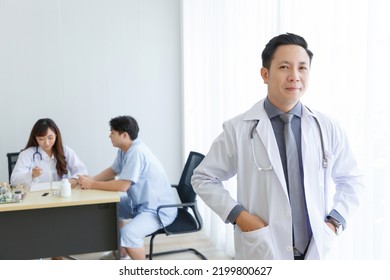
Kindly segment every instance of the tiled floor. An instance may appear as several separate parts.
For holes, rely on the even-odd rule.
[[[227,256],[222,252],[216,249],[210,242],[206,235],[202,231],[194,233],[171,236],[160,235],[154,238],[154,252],[159,252],[161,251],[178,249],[191,247],[196,249],[206,256],[207,259],[214,260],[219,260],[232,259],[231,257]],[[192,252],[185,252],[183,253],[166,255],[162,256],[155,257],[154,259],[159,260],[185,260],[200,259]],[[98,260],[107,254],[110,259],[112,255],[111,252],[100,252],[96,253],[78,255],[74,256],[75,258],[83,260]],[[150,238],[145,238],[145,247],[147,254],[149,251],[149,242]]]

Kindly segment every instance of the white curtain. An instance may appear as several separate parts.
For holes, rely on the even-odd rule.
[[[390,219],[390,125],[386,116],[389,105],[390,83],[390,18],[385,0],[329,0],[325,1],[301,0],[182,0],[183,72],[184,144],[185,153],[195,150],[206,154],[213,140],[222,130],[222,122],[244,111],[267,94],[260,76],[261,53],[268,40],[281,33],[290,32],[301,35],[308,41],[310,49],[314,52],[309,89],[302,100],[306,105],[336,118],[347,131],[351,145],[365,175],[366,189],[361,206],[345,232],[338,240],[333,259],[386,259],[390,257],[389,225]],[[226,225],[206,206],[200,202],[206,231],[216,246],[230,255],[234,255],[232,225]],[[235,180],[233,179],[225,184],[234,197]]]

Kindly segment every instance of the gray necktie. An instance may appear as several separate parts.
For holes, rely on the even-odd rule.
[[[299,165],[298,150],[291,126],[291,121],[293,117],[293,114],[286,113],[279,116],[284,122],[284,133],[286,149],[287,168],[288,180],[288,185],[290,201],[292,211],[293,229],[293,233],[294,247],[303,254],[309,242],[308,224],[307,226],[306,213],[304,193]]]

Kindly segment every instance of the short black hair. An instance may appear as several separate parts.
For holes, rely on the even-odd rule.
[[[130,116],[117,116],[119,117],[112,118],[109,123],[110,125],[111,130],[114,130],[119,132],[120,134],[126,132],[130,136],[131,140],[134,140],[138,138],[139,128],[137,121],[132,117]]]
[[[267,44],[265,48],[262,53],[262,66],[267,69],[269,69],[275,52],[278,47],[282,45],[296,45],[300,46],[305,49],[310,59],[310,63],[311,63],[313,55],[313,53],[308,49],[308,45],[305,39],[302,37],[298,35],[291,33],[285,33],[287,34],[282,34],[275,37],[270,40]]]

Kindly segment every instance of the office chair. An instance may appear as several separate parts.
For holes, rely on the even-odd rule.
[[[178,185],[171,185],[176,189],[181,202],[180,204],[166,205],[162,205],[157,208],[158,217],[161,209],[170,207],[174,207],[178,209],[178,213],[176,218],[173,223],[158,230],[151,234],[149,253],[147,256],[151,261],[154,255],[155,256],[191,251],[197,255],[200,259],[206,260],[207,258],[201,253],[195,249],[191,248],[187,248],[167,251],[154,253],[153,250],[153,242],[155,237],[160,234],[172,235],[188,233],[200,231],[203,225],[202,219],[198,211],[197,207],[196,194],[193,190],[191,183],[191,179],[194,170],[200,163],[203,159],[204,155],[192,151],[189,155],[182,173]],[[159,217],[161,225],[162,223],[160,217]]]
[[[14,168],[16,164],[19,154],[19,152],[13,152],[11,153],[7,153],[8,163],[8,169],[9,179],[9,183],[11,183],[10,180],[11,175]]]

